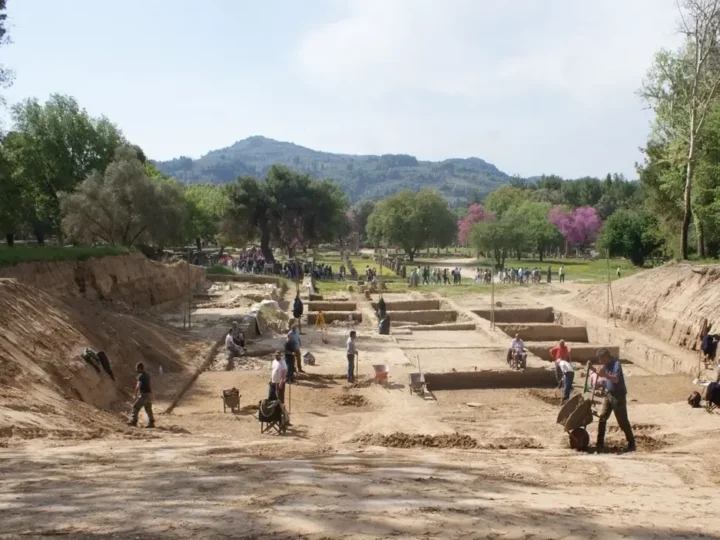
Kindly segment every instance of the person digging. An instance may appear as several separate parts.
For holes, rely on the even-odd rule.
[[[150,375],[144,369],[144,364],[141,362],[136,364],[137,380],[134,396],[135,400],[132,406],[132,414],[128,425],[133,426],[137,426],[139,410],[144,407],[148,420],[147,428],[155,428],[154,417],[152,407],[152,396],[150,380]]]
[[[606,426],[607,421],[613,412],[617,422],[627,440],[627,445],[623,451],[628,452],[633,452],[637,449],[627,410],[627,391],[621,364],[619,359],[613,358],[608,349],[602,348],[597,351],[597,355],[602,367],[596,371],[598,376],[605,378],[605,386],[607,394],[604,399],[598,421],[597,449],[604,449]],[[594,368],[589,368],[594,371]]]

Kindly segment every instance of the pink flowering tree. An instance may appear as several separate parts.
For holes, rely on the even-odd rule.
[[[468,215],[464,218],[458,221],[458,239],[461,245],[466,245],[469,239],[470,231],[473,225],[480,222],[493,219],[495,217],[493,213],[486,210],[482,204],[478,203],[473,203],[469,208]]]
[[[561,206],[556,206],[550,210],[548,217],[549,221],[554,224],[565,238],[568,244],[576,245],[581,249],[583,249],[596,240],[599,232],[602,226],[602,221],[596,210],[592,207],[587,206],[578,208],[573,210],[566,210]]]

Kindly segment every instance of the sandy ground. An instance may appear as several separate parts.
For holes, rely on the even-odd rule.
[[[488,341],[482,332],[435,331],[379,337],[370,321],[358,326],[360,384],[350,385],[345,380],[344,342],[349,328],[331,328],[327,345],[311,327],[303,337],[303,351],[312,350],[318,362],[286,395],[293,423],[287,435],[261,434],[255,407],[267,394],[269,355],[236,362],[228,371],[220,359],[211,371],[203,372],[170,414],[158,415],[159,429],[141,438],[120,437],[81,441],[37,439],[30,441],[7,440],[0,453],[0,538],[141,538],[352,539],[391,538],[613,539],[720,538],[720,521],[715,510],[720,464],[715,444],[720,434],[720,416],[689,408],[684,402],[692,386],[685,376],[656,376],[628,365],[629,408],[640,451],[625,455],[615,452],[624,442],[612,419],[608,435],[609,452],[576,453],[567,448],[567,437],[555,422],[558,409],[555,391],[534,389],[446,391],[411,396],[406,382],[420,359],[424,370],[468,370],[476,365],[504,369],[497,343]],[[182,381],[156,376],[157,410],[163,411]],[[241,411],[223,413],[221,391],[232,386],[241,390]],[[198,334],[209,335],[239,308],[225,307],[220,320],[198,318]],[[389,385],[383,387],[370,382],[374,364],[390,365]],[[506,302],[531,305],[532,299],[509,295]],[[469,306],[482,300],[465,298],[458,303]],[[280,337],[261,346],[279,347]]]

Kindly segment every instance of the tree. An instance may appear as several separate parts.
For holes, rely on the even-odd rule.
[[[658,249],[662,243],[657,234],[658,225],[654,217],[643,211],[638,212],[622,209],[610,216],[603,226],[598,242],[598,246],[609,250],[610,256],[617,256],[628,257],[635,266],[643,266],[646,258]]]
[[[401,247],[412,262],[417,251],[432,243],[443,248],[453,241],[456,231],[456,220],[447,203],[437,191],[423,190],[416,194],[409,191],[400,192],[378,202],[368,220],[367,231],[368,238],[377,245],[385,242]]]
[[[720,0],[682,0],[681,15],[681,30],[687,40],[679,52],[662,51],[656,56],[655,61],[641,90],[641,96],[655,109],[657,119],[655,136],[668,141],[679,136],[685,143],[685,153],[682,163],[684,171],[683,210],[680,240],[680,254],[683,259],[688,259],[688,239],[692,210],[692,191],[697,155],[698,141],[702,134],[708,112],[717,98],[720,84],[720,56],[718,52],[718,39],[720,35]]]
[[[5,235],[8,247],[13,247],[16,233],[23,220],[22,216],[23,196],[21,187],[14,176],[9,162],[6,157],[4,149],[0,148],[0,233]]]
[[[511,208],[508,212],[508,216],[512,218],[514,222],[518,224],[520,230],[523,236],[523,243],[532,247],[538,254],[541,263],[547,250],[559,245],[562,241],[562,236],[555,225],[549,221],[549,216],[552,206],[548,203],[530,201],[526,201],[519,206]]]
[[[486,211],[482,203],[475,203],[470,205],[467,215],[462,219],[458,221],[458,240],[461,245],[465,245],[468,243],[470,231],[474,224],[494,217],[494,214]]]
[[[0,0],[0,46],[6,45],[11,42],[7,29],[7,13],[6,15],[7,4],[7,0]],[[13,83],[13,71],[0,63],[0,88],[7,88]],[[0,95],[0,104],[4,105],[4,98]]]
[[[365,200],[354,204],[350,209],[348,215],[349,223],[350,221],[351,232],[356,233],[359,235],[361,241],[367,240],[366,231],[368,219],[375,207],[375,201]]]
[[[602,225],[602,221],[594,208],[590,207],[583,207],[568,211],[558,205],[550,210],[548,217],[550,222],[554,224],[565,238],[569,244],[577,245],[582,250],[595,240]]]
[[[517,206],[532,197],[532,191],[514,187],[509,187],[505,186],[497,189],[488,194],[485,200],[485,208],[501,218],[505,211],[514,206]]]
[[[57,230],[60,219],[59,193],[72,191],[94,171],[104,171],[112,160],[117,148],[126,142],[119,130],[105,118],[94,119],[69,96],[53,95],[45,105],[41,105],[37,100],[29,99],[13,107],[12,114],[15,127],[15,135],[8,146],[8,158],[18,179],[32,196],[34,204],[33,213],[38,220]],[[42,244],[45,238],[40,234],[37,241]]]
[[[475,224],[472,226],[469,237],[469,244],[476,249],[478,256],[483,253],[493,257],[496,263],[496,269],[503,269],[508,250],[514,242],[514,232],[508,218],[492,218]]]
[[[261,251],[266,261],[275,262],[270,246],[271,236],[271,211],[273,202],[267,192],[255,178],[244,176],[237,179],[236,183],[230,187],[230,203],[222,229],[226,236],[231,236],[236,239],[239,237],[248,239],[259,238]]]
[[[185,218],[185,207],[180,186],[167,182],[155,182],[149,178],[133,147],[123,146],[116,151],[115,158],[102,173],[95,171],[72,192],[60,195],[63,230],[74,240],[85,242],[101,242],[113,245],[133,246],[141,243],[161,245],[181,239]]]
[[[193,184],[185,186],[183,190],[189,228],[188,235],[195,240],[197,250],[201,250],[203,241],[212,243],[216,242],[220,224],[229,207],[229,191],[226,186],[218,186],[210,184]]]

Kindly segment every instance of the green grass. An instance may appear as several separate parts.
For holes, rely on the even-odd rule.
[[[27,262],[40,262],[77,261],[85,260],[95,257],[101,257],[119,255],[125,255],[131,252],[128,248],[113,246],[70,246],[66,247],[54,246],[37,246],[17,245],[14,247],[8,247],[4,245],[0,247],[0,266],[5,265],[14,265]]]
[[[206,274],[223,275],[235,275],[236,273],[230,268],[225,265],[216,264],[210,267],[206,270]]]

